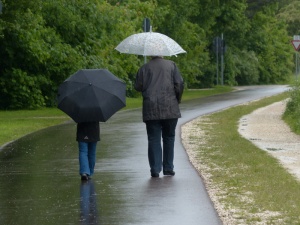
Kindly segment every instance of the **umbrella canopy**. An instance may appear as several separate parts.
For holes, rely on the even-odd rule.
[[[106,69],[84,69],[78,71],[67,79],[59,86],[57,99],[58,101],[58,108],[60,109],[72,118],[76,123],[83,122],[100,121],[105,122],[115,113],[120,109],[126,106],[126,84]]]
[[[140,55],[147,56],[170,56],[175,55],[182,53],[186,53],[179,44],[169,37],[163,34],[154,32],[145,32],[143,33],[133,34],[122,41],[115,49],[120,52],[123,53]]]

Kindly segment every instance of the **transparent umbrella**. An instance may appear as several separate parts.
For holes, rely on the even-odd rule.
[[[179,44],[169,37],[163,34],[155,32],[145,32],[143,33],[133,34],[122,41],[115,49],[121,53],[132,54],[147,56],[171,56],[186,52]]]

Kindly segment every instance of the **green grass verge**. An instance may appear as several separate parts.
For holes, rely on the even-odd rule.
[[[0,125],[1,129],[0,138],[0,146],[6,143],[17,139],[27,134],[44,128],[62,123],[70,119],[66,115],[59,110],[55,108],[42,108],[44,109],[32,110],[5,111],[0,111]]]
[[[250,113],[256,109],[263,107],[282,100],[288,97],[288,93],[284,93],[279,95],[270,97],[245,105],[241,105],[216,113],[201,117],[197,123],[197,129],[201,129],[204,133],[205,138],[191,134],[190,139],[197,143],[196,152],[196,163],[206,165],[211,176],[210,179],[213,184],[221,192],[217,194],[221,200],[222,204],[226,206],[229,211],[233,208],[238,210],[238,219],[244,222],[238,224],[257,224],[262,221],[262,214],[266,218],[262,224],[300,224],[300,183],[279,164],[278,160],[269,155],[266,151],[261,150],[255,146],[249,141],[241,137],[238,131],[238,124],[241,117]]]
[[[0,111],[0,125],[1,129],[0,136],[0,146],[6,143],[17,139],[29,133],[51,126],[57,125],[70,120],[68,116],[58,109],[56,108],[42,108],[44,109],[32,110],[6,111]],[[185,91],[183,95],[183,101],[195,98],[199,98],[207,96],[212,95],[228,92],[233,90],[233,88],[224,86],[218,86],[212,89],[199,90]],[[126,98],[127,106],[123,110],[131,109],[141,107],[142,103],[142,98],[141,97],[137,98]]]

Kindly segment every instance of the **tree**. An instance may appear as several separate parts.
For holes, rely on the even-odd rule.
[[[136,72],[141,63],[137,56],[121,56],[113,48],[129,34],[136,32],[141,23],[144,14],[153,11],[152,3],[142,3],[136,0],[132,0],[125,4],[112,6],[105,1],[95,0],[79,0],[75,1],[55,0],[36,1],[32,0],[20,1],[11,1],[6,3],[5,12],[0,18],[0,40],[2,44],[0,51],[1,58],[5,59],[0,66],[0,92],[1,96],[0,103],[1,109],[35,108],[45,106],[55,106],[57,89],[59,84],[78,69],[85,68],[107,68],[124,80],[130,83],[132,75]]]
[[[200,87],[206,70],[209,66],[209,54],[207,50],[208,42],[206,30],[197,23],[195,22],[200,14],[201,7],[198,0],[192,0],[182,1],[178,0],[174,1],[166,0],[158,0],[157,12],[162,12],[155,14],[154,22],[156,26],[157,31],[165,34],[173,39],[181,45],[187,52],[187,54],[182,54],[175,58],[176,57],[171,58],[178,64],[187,87]],[[207,26],[203,24],[204,27]]]
[[[275,16],[273,7],[265,7],[264,11],[256,13],[253,19],[252,23],[252,27],[249,32],[249,41],[248,48],[256,52],[257,57],[259,60],[259,67],[260,75],[259,79],[260,83],[277,83],[286,80],[291,73],[292,63],[292,51],[286,29],[286,25],[282,21],[278,21]]]
[[[226,41],[227,51],[225,57],[224,84],[235,85],[236,83],[236,78],[241,72],[237,66],[239,63],[238,59],[243,55],[243,49],[246,49],[247,36],[246,35],[250,28],[250,22],[245,13],[247,6],[246,1],[239,1],[236,0],[232,1],[223,1],[220,5],[220,12],[216,19],[216,24],[212,28],[214,32],[215,36],[221,36],[222,33],[225,41]]]
[[[59,84],[79,69],[86,68],[106,68],[125,81],[128,85],[127,93],[132,97],[136,94],[131,85],[138,69],[144,62],[144,56],[121,54],[114,49],[123,39],[135,33],[143,32],[142,25],[144,18],[150,18],[153,31],[163,33],[178,42],[188,53],[170,58],[177,63],[188,88],[211,87],[215,84],[215,55],[212,49],[212,42],[214,38],[223,34],[226,42],[227,50],[225,54],[225,84],[231,85],[240,84],[267,83],[275,83],[284,80],[291,72],[293,62],[289,35],[293,35],[299,32],[298,23],[299,1],[287,0],[184,0],[124,0],[120,1],[114,0],[23,0],[13,1],[3,0],[3,12],[0,16],[0,56],[2,60],[0,66],[0,109],[32,108],[56,105],[56,95]]]
[[[55,83],[54,77],[56,77],[58,73],[69,72],[75,67],[80,67],[81,63],[77,52],[68,45],[62,44],[60,38],[55,34],[51,28],[45,28],[43,18],[27,9],[26,11],[21,13],[15,12],[15,16],[9,21],[2,22],[5,26],[1,42],[4,47],[0,50],[1,58],[5,59],[0,67],[1,76],[0,78],[1,94],[6,97],[0,99],[2,108],[33,108],[46,105],[48,100],[53,99],[52,87]],[[65,66],[69,61],[69,67]],[[57,65],[60,65],[58,70]]]
[[[289,35],[291,36],[296,35],[300,35],[300,26],[299,28],[300,20],[299,15],[300,7],[300,3],[299,1],[295,1],[293,2],[281,9],[280,10],[277,16],[278,18],[283,20],[288,25],[287,30]]]

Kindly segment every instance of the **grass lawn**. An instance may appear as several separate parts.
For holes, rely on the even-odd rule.
[[[71,120],[68,116],[57,108],[42,108],[44,109],[32,110],[4,111],[0,111],[0,125],[1,129],[0,138],[0,147],[6,143],[10,142],[32,132],[51,126],[57,125],[65,122]],[[230,87],[222,86],[218,86],[212,89],[198,90],[186,90],[183,95],[183,101],[195,98],[199,98],[207,96],[212,95],[228,92],[234,90]],[[142,103],[142,98],[126,98],[127,106],[123,110],[136,108],[141,107]]]

